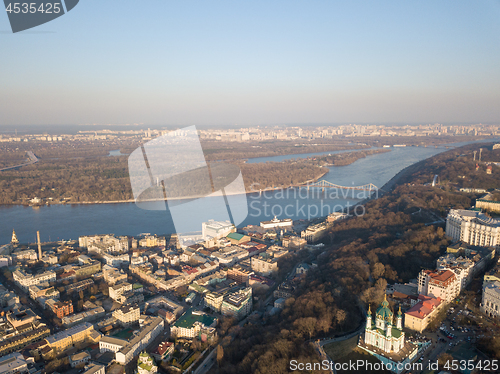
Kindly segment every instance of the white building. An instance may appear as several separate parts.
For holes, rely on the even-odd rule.
[[[79,237],[79,246],[83,248],[87,248],[89,252],[97,253],[100,254],[108,252],[113,253],[121,253],[129,251],[129,242],[128,237],[124,236],[117,238],[112,234],[107,234],[105,235],[101,235],[83,236]]]
[[[107,253],[103,255],[103,258],[107,265],[118,268],[129,263],[130,262],[130,258],[128,254],[114,255]]]
[[[229,266],[233,265],[242,260],[249,257],[249,252],[246,250],[238,246],[231,246],[223,248],[218,251],[212,253],[211,256],[216,259],[217,259],[219,263],[224,265]]]
[[[56,282],[56,276],[55,272],[51,271],[47,271],[36,275],[29,274],[21,270],[16,270],[13,274],[13,279],[16,284],[22,289],[26,292],[28,291],[29,287],[35,285],[39,285],[45,282]]]
[[[265,229],[284,228],[288,228],[292,229],[293,223],[292,219],[285,219],[281,220],[279,219],[275,216],[272,220],[268,221],[264,221],[260,222],[260,226]]]
[[[481,311],[491,317],[500,317],[500,281],[494,281],[492,282],[483,282],[483,288],[482,301],[480,307]]]
[[[456,258],[453,254],[448,254],[441,257],[437,260],[436,270],[449,270],[455,274],[458,284],[459,288],[458,293],[465,289],[472,279],[474,264],[474,262],[468,259],[461,257]]]
[[[104,365],[92,364],[91,365],[85,368],[85,371],[81,374],[105,374],[105,367]]]
[[[370,308],[368,311],[364,340],[366,344],[377,347],[386,353],[397,353],[404,348],[405,342],[405,335],[402,330],[403,326],[402,321],[402,314],[400,309],[395,321],[393,313],[389,308],[389,304],[385,298],[381,305],[377,310],[375,316],[375,321],[372,321],[372,316]]]
[[[4,356],[0,358],[0,374],[19,374],[28,372],[27,362],[22,354],[15,352]]]
[[[493,219],[480,212],[468,210],[459,210],[451,209],[448,215],[446,226],[446,235],[450,236],[453,240],[461,241],[478,246],[493,246],[500,245],[500,220]]]
[[[252,287],[247,287],[247,288],[231,294],[225,296],[221,306],[221,314],[225,316],[231,316],[238,320],[239,320],[251,313],[252,309]]]
[[[277,258],[271,257],[266,253],[256,256],[251,257],[251,269],[255,272],[261,275],[265,276],[269,275],[278,270],[278,265]]]
[[[199,337],[203,334],[209,336],[215,334],[215,327],[217,323],[217,318],[208,315],[200,311],[190,309],[180,317],[171,327],[171,334],[179,338],[186,338],[191,339]]]
[[[153,359],[150,355],[145,352],[142,352],[139,356],[138,362],[137,365],[137,373],[140,374],[152,374],[157,373],[158,369]]]
[[[132,291],[132,284],[128,283],[129,282],[122,281],[122,282],[115,284],[114,285],[109,287],[109,297],[116,301],[119,297],[120,296],[127,292]]]
[[[226,236],[232,232],[236,232],[235,226],[229,221],[218,221],[210,220],[207,222],[202,223],[202,236],[204,240],[210,239],[214,238],[215,239],[221,238]]]
[[[153,341],[164,329],[164,320],[160,317],[148,317],[144,322],[143,327],[138,334],[133,337],[125,346],[115,353],[115,358],[117,362],[123,365],[127,364]]]
[[[422,270],[418,277],[418,293],[427,296],[431,296],[435,298],[439,298],[446,303],[451,302],[460,292],[460,283],[454,273],[449,270],[440,270],[436,271],[426,270]]]
[[[140,315],[140,309],[138,305],[126,305],[113,311],[112,315],[124,326],[130,325],[135,323],[139,321]]]
[[[128,343],[127,340],[122,339],[109,336],[103,336],[99,342],[99,350],[101,353],[108,352],[112,352],[116,353],[117,352],[124,347]]]

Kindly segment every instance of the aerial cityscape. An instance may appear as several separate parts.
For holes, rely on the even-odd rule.
[[[461,1],[431,3],[314,1],[230,2],[136,2],[126,0],[116,3],[70,0],[21,3],[5,0],[5,13],[0,12],[0,83],[0,374],[275,374],[290,373],[471,374],[500,373],[500,78],[498,40],[500,7],[496,2],[472,3]]]

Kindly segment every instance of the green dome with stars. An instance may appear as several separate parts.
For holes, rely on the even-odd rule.
[[[384,300],[381,305],[377,310],[376,313],[376,317],[377,319],[381,319],[392,323],[393,317],[393,312],[389,309],[389,304],[386,298],[386,295],[384,295]]]

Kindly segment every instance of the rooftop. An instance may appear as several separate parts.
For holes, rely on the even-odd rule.
[[[208,315],[202,312],[194,310],[191,308],[183,314],[172,326],[183,328],[191,328],[195,322],[199,322],[206,326],[210,326],[214,323],[215,318]]]
[[[419,302],[407,311],[405,314],[421,319],[425,318],[442,303],[440,298],[434,298],[429,296],[419,295]]]

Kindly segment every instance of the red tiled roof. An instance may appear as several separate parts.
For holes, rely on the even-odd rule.
[[[174,344],[171,342],[162,342],[151,352],[154,354],[162,355]]]
[[[429,296],[419,295],[418,299],[420,300],[418,303],[408,310],[405,314],[407,314],[420,319],[423,319],[429,315],[436,308],[441,304],[441,298],[434,298]]]

